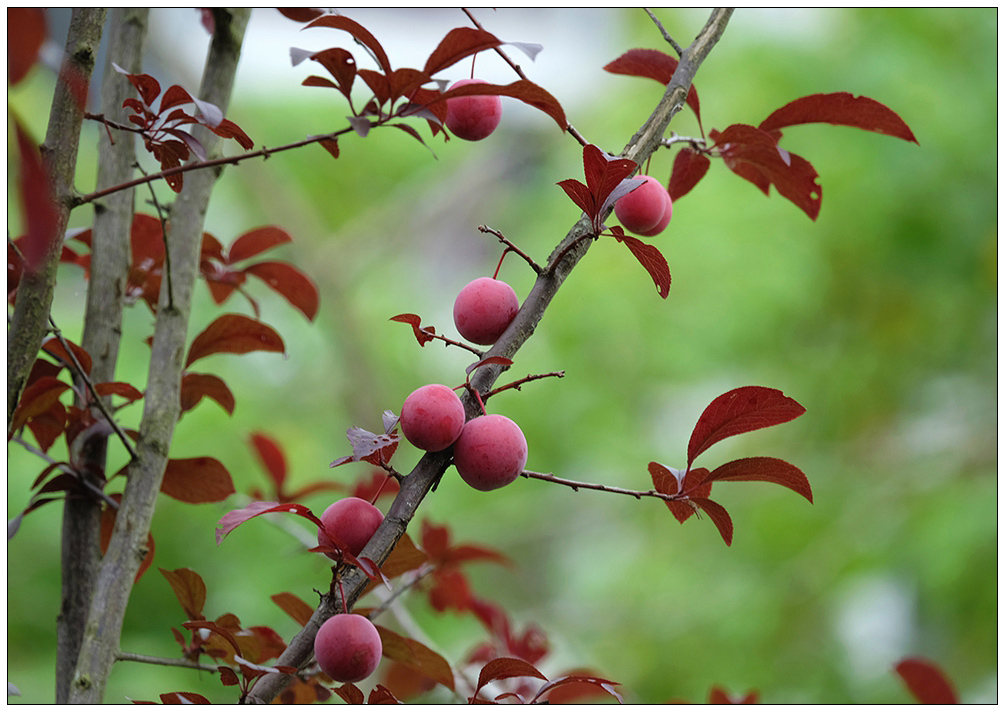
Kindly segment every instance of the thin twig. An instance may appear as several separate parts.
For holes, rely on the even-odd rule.
[[[484,396],[485,400],[503,391],[510,389],[520,390],[522,385],[528,382],[545,378],[552,377],[562,378],[565,374],[565,370],[539,374],[529,375],[518,380],[492,390]]]
[[[557,477],[551,474],[529,471],[525,471],[520,475],[529,478],[533,478],[569,487],[576,491],[583,489],[594,490],[631,496],[637,499],[645,497],[652,497],[668,501],[680,501],[687,496],[680,494],[669,495],[651,489],[647,491],[632,490],[613,486],[583,482]]]
[[[93,399],[95,404],[102,413],[113,430],[122,442],[130,456],[131,460],[135,460],[137,456],[136,452],[131,443],[114,418],[107,409],[103,400],[97,393],[94,385],[89,376],[82,367],[75,354],[63,336],[50,314],[49,321],[52,331],[70,357],[72,364],[78,375],[85,384]]]
[[[683,56],[683,50],[680,46],[669,34],[662,24],[648,8],[643,8],[644,10],[649,16],[659,29],[665,41],[673,47],[679,57]]]
[[[115,652],[115,661],[130,661],[154,665],[180,667],[212,672],[219,672],[219,665],[209,665],[182,658],[162,658],[122,651]]]
[[[168,296],[168,309],[174,309],[172,274],[166,219],[151,182],[146,184],[151,195],[151,200],[157,213],[161,229],[161,233],[165,256],[164,267]],[[147,175],[138,162],[134,164],[136,168],[141,174]]]
[[[483,233],[487,233],[495,235],[499,241],[506,245],[507,249],[521,257],[533,270],[536,274],[540,275],[543,270],[535,261],[501,233],[501,232],[485,225],[479,225],[478,230]]]
[[[437,566],[429,562],[425,562],[418,568],[414,570],[408,580],[399,584],[391,594],[376,607],[369,612],[367,617],[372,620],[376,618],[381,614],[389,609],[396,599],[416,585],[424,578],[435,570]]]

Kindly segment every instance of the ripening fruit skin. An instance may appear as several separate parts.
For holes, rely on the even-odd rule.
[[[512,321],[521,306],[514,290],[506,282],[490,277],[481,277],[472,281],[461,290],[455,301],[453,311],[454,323],[459,333],[467,340],[480,345],[490,345],[495,343]]]
[[[467,422],[454,447],[454,464],[463,480],[478,491],[489,491],[500,488],[514,481],[523,471],[527,461],[528,449],[526,440],[518,425],[507,417],[495,413],[475,418]]]
[[[665,210],[662,219],[650,230],[636,233],[640,235],[649,237],[654,236],[662,232],[667,226],[672,216],[673,207],[672,206],[672,200],[668,191],[664,190],[665,204]]]
[[[366,500],[356,497],[348,497],[332,503],[320,517],[325,529],[318,531],[318,545],[336,547],[334,542],[327,533],[331,534],[344,544],[347,552],[357,557],[385,518],[378,508]],[[338,556],[333,553],[325,553],[330,559],[339,560]]]
[[[625,229],[631,232],[645,236],[652,236],[663,230],[669,221],[670,203],[669,194],[659,181],[651,176],[639,176],[632,179],[643,184],[617,201],[615,205],[615,214]],[[666,222],[659,226],[665,217]]]
[[[460,435],[466,419],[463,405],[455,392],[445,385],[432,384],[421,387],[412,392],[404,401],[399,420],[404,435],[409,442],[420,449],[436,452],[448,448]]]
[[[382,656],[382,646],[379,634],[374,625],[362,615],[341,613],[334,615],[324,622],[319,629],[314,642],[315,657],[321,669],[336,682],[353,683],[363,680],[375,671]]]
[[[498,95],[457,96],[447,100],[447,113],[445,125],[453,135],[464,140],[477,141],[486,138],[496,129],[501,120],[502,104],[501,99]],[[472,84],[487,84],[488,82],[478,79],[462,79],[451,85],[450,89]]]

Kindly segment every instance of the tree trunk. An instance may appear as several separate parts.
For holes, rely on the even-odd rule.
[[[100,703],[118,647],[126,607],[138,567],[145,556],[148,532],[166,464],[174,428],[180,412],[180,388],[192,294],[198,270],[204,220],[217,171],[203,170],[186,174],[183,188],[172,208],[165,277],[162,282],[136,459],[128,467],[127,482],[108,549],[101,563],[70,693],[70,703]],[[199,96],[226,111],[250,9],[234,10],[214,10],[215,28]],[[218,151],[221,138],[200,127],[192,132],[211,155]]]

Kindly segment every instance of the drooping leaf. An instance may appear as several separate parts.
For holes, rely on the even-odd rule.
[[[388,464],[398,446],[400,439],[398,435],[393,433],[376,434],[355,426],[347,429],[347,437],[354,452],[351,456],[343,457],[331,462],[330,469],[349,462],[364,461],[377,465]]]
[[[543,112],[553,119],[562,131],[566,130],[568,123],[563,109],[560,103],[554,96],[538,85],[528,80],[520,80],[506,85],[486,84],[470,84],[452,88],[434,97],[424,106],[429,107],[446,101],[451,98],[462,96],[489,95],[505,96],[516,99],[530,106]]]
[[[772,135],[758,128],[744,124],[733,124],[722,132],[710,131],[709,135],[714,141],[727,167],[741,177],[753,183],[767,195],[769,185],[774,185],[780,194],[805,212],[814,221],[818,216],[822,198],[822,189],[817,181],[818,174],[811,164],[800,156],[780,148]]]
[[[671,276],[667,262],[657,247],[634,237],[624,234],[623,229],[617,226],[612,229],[617,240],[625,244],[633,255],[651,276],[659,294],[663,299],[667,299],[671,283]]]
[[[298,596],[289,592],[283,592],[272,595],[271,598],[277,605],[300,625],[305,626],[309,621],[313,614],[314,610],[303,600]]]
[[[216,125],[212,126],[208,126],[214,133],[223,138],[236,140],[240,146],[246,150],[249,150],[254,147],[254,142],[238,125],[229,119],[224,118]]]
[[[649,462],[648,469],[656,491],[665,495],[679,498],[675,500],[663,500],[667,507],[679,522],[683,523],[695,513],[695,507],[689,499],[693,497],[707,498],[711,491],[712,484],[703,482],[708,474],[708,470],[703,468],[697,468],[684,472],[666,467],[656,462]]]
[[[15,119],[19,163],[18,190],[24,223],[26,227],[24,238],[17,243],[24,260],[23,270],[31,274],[36,273],[42,266],[50,250],[54,249],[59,238],[58,229],[59,215],[52,195],[47,171],[37,147],[19,122]]]
[[[255,501],[244,507],[229,512],[219,519],[216,530],[216,539],[218,546],[226,536],[238,526],[250,519],[268,513],[292,513],[308,519],[321,530],[325,529],[322,522],[312,513],[310,509],[302,505],[293,503],[282,503],[262,501]]]
[[[211,457],[202,457],[179,459],[170,459],[167,464],[161,487],[161,492],[180,501],[188,503],[206,503],[222,501],[235,492],[230,474],[222,463]]]
[[[700,154],[688,147],[684,147],[678,153],[674,161],[671,175],[667,189],[672,201],[676,200],[689,192],[703,178],[710,166],[710,160],[704,155]]]
[[[431,334],[435,330],[431,327],[421,328],[421,320],[419,316],[415,314],[400,314],[390,318],[389,321],[401,322],[411,325],[415,336],[420,346],[424,346],[428,342],[435,339]]]
[[[74,362],[75,357],[84,373],[89,375],[92,367],[92,360],[90,355],[85,349],[69,340],[63,339],[69,347],[69,352],[67,350],[59,339],[54,336],[42,343],[42,350],[59,361],[66,367],[72,371],[76,371],[76,366]]]
[[[581,182],[575,179],[566,179],[557,183],[577,206],[589,217],[595,212],[594,199],[587,186]]]
[[[467,57],[482,51],[498,47],[502,42],[492,34],[484,30],[466,27],[459,27],[450,30],[430,55],[427,60],[423,69],[424,73],[431,76]]]
[[[348,704],[353,705],[363,705],[365,697],[362,691],[352,683],[346,683],[338,687],[334,688],[334,692]]]
[[[381,68],[386,74],[392,71],[388,57],[382,46],[368,30],[358,23],[342,15],[325,14],[310,22],[304,29],[319,27],[328,27],[346,31],[365,46],[370,49]]]
[[[521,659],[506,657],[499,657],[488,662],[481,670],[476,687],[472,698],[477,698],[479,691],[488,684],[498,680],[516,677],[532,677],[547,680],[546,676],[533,665]]]
[[[228,249],[227,262],[232,264],[257,255],[283,244],[292,242],[292,237],[286,231],[274,226],[267,226],[251,230],[237,237]]]
[[[277,493],[282,491],[287,475],[287,464],[285,456],[277,441],[270,436],[257,431],[250,436],[250,442],[260,462],[273,482],[274,488]]]
[[[159,567],[160,571],[170,584],[177,598],[189,620],[204,620],[203,611],[207,592],[205,584],[201,576],[193,570],[186,568],[182,568],[171,571]]]
[[[402,703],[391,691],[381,684],[377,684],[371,691],[367,699],[367,704],[371,705],[378,704],[398,704]]]
[[[659,50],[647,49],[633,49],[626,52],[605,66],[606,71],[616,74],[635,76],[652,79],[665,86],[669,84],[679,64],[677,59]],[[693,110],[701,130],[700,104],[696,90],[692,83],[685,102]]]
[[[298,268],[287,263],[275,261],[267,261],[250,265],[243,270],[245,274],[250,274],[264,281],[268,286],[281,295],[293,306],[303,313],[312,322],[316,316],[319,304],[319,291],[314,281]]]
[[[95,383],[95,390],[99,396],[103,397],[111,395],[117,395],[123,397],[129,402],[133,402],[143,398],[143,393],[129,383],[118,382]]]
[[[688,468],[695,458],[713,444],[728,437],[787,422],[803,414],[806,410],[798,402],[786,396],[779,390],[757,386],[746,386],[732,390],[717,397],[704,410],[691,434],[688,446]]]
[[[203,619],[204,620],[193,620],[184,622],[182,626],[190,630],[205,629],[220,636],[232,649],[234,654],[240,655],[242,650],[239,643],[233,633],[229,630],[216,622]]]
[[[28,422],[32,418],[48,411],[59,399],[63,392],[71,388],[68,384],[54,377],[47,377],[40,378],[26,387],[23,391],[17,407],[12,417],[8,430],[8,438]]]
[[[440,655],[414,639],[407,638],[380,625],[375,625],[380,636],[384,657],[397,661],[419,672],[454,691],[454,679],[453,672],[448,662]]]
[[[46,20],[44,10],[38,7],[7,7],[7,36],[8,80],[10,85],[14,86],[22,80],[37,61],[40,50],[46,38]]]
[[[240,314],[226,314],[218,318],[196,337],[190,347],[186,363],[186,368],[199,359],[215,353],[228,353],[241,354],[255,351],[284,352],[285,346],[281,336],[273,329],[264,323]]]
[[[770,457],[750,457],[732,461],[716,468],[705,478],[704,482],[721,481],[764,481],[779,484],[791,489],[812,503],[813,499],[810,485],[804,473],[793,465],[783,460]]]
[[[215,375],[192,373],[185,373],[182,378],[180,395],[182,412],[186,412],[196,406],[204,396],[214,400],[229,414],[233,414],[236,404],[233,393],[222,379]]]
[[[847,91],[827,94],[815,94],[799,98],[776,110],[758,125],[761,130],[771,132],[787,126],[811,123],[826,123],[854,127],[918,143],[913,133],[900,116],[883,104],[865,96],[855,96]]]
[[[319,143],[333,158],[337,159],[340,154],[337,138],[324,138],[319,141]]]
[[[727,546],[731,545],[733,534],[733,525],[730,517],[725,509],[717,503],[706,498],[696,498],[692,497],[691,501],[709,516],[719,532]]]
[[[926,659],[915,657],[903,659],[895,666],[895,670],[905,684],[912,695],[922,704],[955,704],[959,703],[958,697],[953,685],[938,665]]]
[[[620,685],[618,682],[590,675],[578,674],[569,674],[549,681],[538,690],[535,696],[535,700],[546,698],[552,703],[559,702],[558,694],[551,693],[558,689],[574,685],[585,685],[593,687],[614,697],[620,703],[624,703],[624,699],[614,687]],[[562,699],[561,703],[568,703],[571,699],[567,697]]]

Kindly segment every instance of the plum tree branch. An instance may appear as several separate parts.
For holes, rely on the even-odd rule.
[[[543,473],[526,470],[520,474],[526,478],[532,478],[569,487],[575,491],[582,489],[593,490],[631,496],[637,499],[648,497],[658,498],[667,501],[679,501],[686,497],[682,495],[669,495],[651,489],[646,491],[626,489],[621,487],[584,482],[558,477],[548,473]]]
[[[682,107],[696,72],[724,31],[733,11],[726,9],[716,9],[683,55],[674,74],[654,112],[626,146],[621,155],[641,163],[656,150],[671,119]],[[581,239],[592,229],[587,218],[581,218],[553,250],[553,257],[563,252],[570,243],[576,242],[552,268],[540,274],[514,320],[486,355],[511,358],[533,333],[556,292],[594,241]],[[425,496],[440,479],[451,461],[451,451],[426,453],[405,478],[381,525],[359,555],[382,565],[405,530]],[[294,637],[276,663],[301,669],[308,665],[313,656],[313,641],[322,622],[332,615],[341,611],[341,605],[334,595],[325,594],[307,624]],[[261,677],[244,703],[270,703],[286,686],[293,676],[274,673]],[[370,581],[359,569],[353,568],[342,579],[347,608],[351,609]],[[496,363],[478,369],[469,383],[482,395],[490,392],[496,380],[506,368]],[[481,414],[476,397],[466,390],[462,397],[468,419]]]

